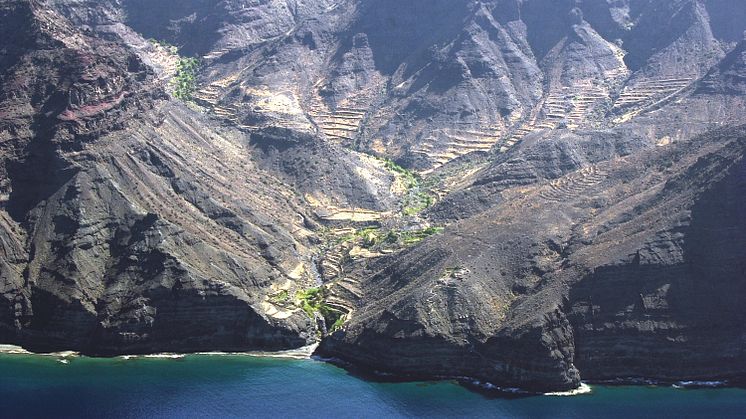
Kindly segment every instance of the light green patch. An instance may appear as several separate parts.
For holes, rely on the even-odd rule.
[[[177,71],[171,83],[174,88],[174,96],[177,98],[186,102],[191,102],[197,86],[196,82],[197,78],[197,74],[200,64],[199,59],[191,57],[180,57],[177,66]]]
[[[297,293],[297,300],[299,305],[308,316],[314,320],[316,312],[324,318],[327,325],[332,324],[330,331],[334,330],[334,328],[340,321],[339,326],[344,322],[343,318],[344,314],[340,311],[331,307],[325,303],[325,290],[321,287],[311,288]]]
[[[287,290],[283,290],[278,293],[274,295],[270,296],[270,301],[275,304],[285,304],[289,302],[290,298],[289,292]]]
[[[403,206],[402,213],[407,216],[412,216],[416,215],[433,205],[434,201],[433,197],[429,193],[425,191],[420,191],[409,195],[405,201]]]
[[[154,44],[159,46],[164,49],[169,53],[178,57],[176,72],[170,83],[173,89],[173,96],[185,102],[189,105],[192,104],[194,94],[197,88],[197,78],[200,62],[199,58],[179,56],[179,48],[165,41],[156,40],[151,38],[149,41]]]
[[[406,231],[394,230],[389,231],[380,239],[379,247],[386,248],[407,247],[415,244],[433,235],[442,233],[445,229],[442,227],[426,227],[428,228],[417,230],[410,230]]]
[[[346,320],[347,315],[341,315],[334,323],[329,330],[330,334],[331,333],[342,328]]]
[[[406,246],[412,245],[418,243],[426,238],[436,234],[440,234],[444,231],[444,227],[428,227],[421,230],[405,231],[400,234],[400,239],[402,243]]]
[[[384,163],[384,167],[391,172],[392,172],[401,176],[404,182],[405,188],[410,189],[415,188],[419,183],[419,179],[415,174],[392,161],[392,160],[386,158],[376,157]]]
[[[321,288],[311,288],[302,291],[298,291],[297,296],[296,295],[299,305],[310,318],[314,318],[314,313],[321,310],[320,309],[323,304],[323,293]]]

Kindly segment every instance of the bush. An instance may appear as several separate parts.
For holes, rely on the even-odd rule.
[[[311,319],[315,318],[315,313],[319,313],[324,319],[327,325],[333,325],[329,328],[329,332],[341,327],[344,321],[344,317],[342,312],[327,305],[324,301],[325,297],[323,288],[319,287],[317,288],[311,288],[304,291],[299,291],[297,296],[301,307],[304,311]]]
[[[196,90],[197,73],[200,65],[198,58],[188,57],[180,57],[177,66],[177,71],[171,82],[174,87],[174,96],[179,99],[186,101],[191,101]]]
[[[415,174],[408,170],[402,167],[391,160],[386,158],[377,158],[384,163],[384,167],[391,172],[396,173],[402,176],[407,190],[418,186],[419,182]]]
[[[417,214],[433,205],[434,201],[432,197],[428,192],[424,192],[420,191],[407,199],[405,203],[403,208],[402,213],[407,216],[412,216]]]
[[[314,313],[320,310],[320,308],[323,304],[323,294],[321,288],[311,288],[304,291],[299,291],[297,295],[298,301],[299,299],[300,306],[306,313],[310,318],[314,318]]]
[[[407,231],[401,233],[400,237],[404,245],[410,245],[415,244],[423,240],[428,237],[433,235],[442,233],[445,229],[442,227],[429,227],[421,230]]]
[[[289,294],[287,290],[283,290],[276,294],[270,297],[270,301],[275,304],[283,304],[288,302],[290,298]]]

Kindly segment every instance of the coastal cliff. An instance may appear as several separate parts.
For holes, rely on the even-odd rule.
[[[210,351],[282,350],[320,342],[317,353],[368,370],[412,378],[466,377],[500,386],[543,391],[572,389],[582,381],[642,377],[667,381],[709,379],[735,380],[746,375],[746,310],[740,302],[746,300],[746,54],[744,10],[721,0],[629,1],[483,0],[436,1],[308,0],[276,1],[4,0],[0,10],[0,341],[39,351],[70,349],[96,355]]]

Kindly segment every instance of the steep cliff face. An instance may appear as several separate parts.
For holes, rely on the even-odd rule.
[[[238,132],[214,130],[200,117],[167,100],[153,74],[135,55],[120,46],[81,34],[56,15],[32,1],[3,5],[2,29],[17,39],[12,54],[4,55],[2,92],[4,159],[3,209],[4,265],[2,339],[38,349],[73,348],[95,353],[113,353],[172,350],[280,348],[300,346],[314,340],[315,326],[299,308],[284,310],[269,303],[268,294],[305,287],[313,281],[301,274],[309,256],[300,204],[288,188],[252,164],[248,139]]]
[[[636,206],[639,215],[628,222],[621,220],[609,223],[600,237],[616,240],[624,228],[632,222],[637,223],[635,234],[648,237],[626,259],[597,268],[570,289],[571,321],[575,326],[576,364],[588,379],[608,379],[624,376],[648,376],[671,380],[685,378],[736,378],[743,375],[743,321],[745,313],[740,303],[746,292],[744,257],[744,198],[745,176],[743,131],[718,133],[729,140],[721,149],[699,158],[682,173],[667,181],[655,198]],[[660,200],[665,212],[655,209],[655,200]],[[605,247],[619,247],[609,243]]]
[[[746,295],[743,264],[744,210],[743,204],[745,133],[743,129],[721,132],[685,144],[594,164],[543,184],[503,193],[504,200],[485,212],[448,226],[442,236],[427,241],[413,250],[381,260],[355,275],[368,277],[348,325],[323,342],[319,352],[374,369],[416,375],[448,375],[448,365],[469,376],[501,385],[515,385],[540,390],[575,387],[582,378],[654,377],[659,379],[734,378],[743,374],[743,310],[739,303]]]
[[[731,49],[745,28],[738,12],[726,13],[733,7],[718,0],[686,0],[663,3],[652,1],[589,1],[507,0],[447,2],[372,2],[356,1],[230,2],[160,2],[147,6],[132,0],[98,7],[145,35],[179,45],[185,54],[203,57],[206,65],[198,101],[218,116],[235,120],[245,127],[286,126],[323,135],[329,140],[360,150],[390,157],[409,167],[427,174],[465,156],[505,152],[535,130],[563,128],[576,129],[614,126],[654,110],[660,102],[678,99]],[[80,22],[96,21],[80,11],[93,7],[86,3],[62,0],[60,8]],[[705,131],[692,129],[688,136]]]
[[[698,89],[698,93],[703,94],[722,94],[736,97],[743,96],[746,92],[746,37],[731,51],[726,55],[722,61],[712,68],[699,83]]]

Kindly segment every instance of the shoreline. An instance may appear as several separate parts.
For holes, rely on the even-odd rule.
[[[168,352],[160,353],[129,355],[121,355],[109,357],[101,357],[85,355],[75,351],[62,351],[43,353],[30,351],[20,346],[7,344],[0,344],[0,355],[28,355],[57,358],[65,360],[69,358],[84,357],[98,359],[122,359],[126,360],[139,359],[180,359],[190,355],[209,356],[241,356],[288,359],[311,359],[312,354],[316,350],[318,343],[298,348],[273,352],[265,351],[227,352],[215,351],[182,353]]]
[[[245,356],[249,357],[304,360],[313,360],[337,366],[356,376],[361,379],[369,381],[384,379],[399,382],[408,382],[414,380],[393,374],[374,371],[363,374],[357,374],[349,368],[355,369],[354,365],[341,365],[337,360],[319,357],[313,355],[319,344],[315,343],[300,348],[278,351],[259,351],[231,352],[213,351],[186,353],[159,353],[135,355],[122,355],[111,357],[99,357],[84,355],[75,351],[62,351],[45,353],[33,352],[20,346],[7,344],[0,344],[0,355],[26,355],[53,358],[57,358],[58,363],[68,364],[70,359],[82,357],[97,359],[120,359],[125,360],[148,359],[169,359],[173,360],[182,359],[188,356]],[[433,381],[445,381],[454,380],[463,386],[481,392],[496,393],[512,396],[531,396],[568,397],[592,394],[594,385],[611,386],[639,386],[668,387],[676,389],[706,389],[735,388],[740,386],[727,380],[690,380],[668,381],[635,377],[622,377],[609,380],[593,380],[581,382],[577,388],[562,391],[539,392],[526,390],[516,387],[503,387],[468,377],[458,376],[444,377],[433,377]],[[416,381],[430,381],[425,379]]]

